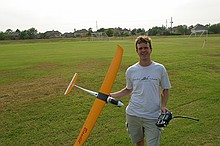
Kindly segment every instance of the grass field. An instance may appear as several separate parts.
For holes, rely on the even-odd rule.
[[[124,49],[123,59],[120,68],[113,86],[112,92],[119,90],[125,86],[125,71],[127,67],[137,62],[139,57],[135,54],[134,44],[134,38],[126,38],[119,40],[100,41],[78,40],[73,39],[65,40],[42,40],[20,41],[0,41],[0,146],[12,145],[73,145],[87,116],[94,101],[94,97],[78,89],[74,88],[69,95],[65,96],[63,94],[75,71],[79,74],[77,84],[81,86],[94,91],[98,91],[101,85],[111,61],[115,53],[117,45],[120,44]],[[220,123],[219,125],[220,114],[220,37],[214,37],[208,36],[204,49],[203,47],[204,38],[170,37],[153,37],[153,48],[152,59],[165,65],[170,77],[172,87],[168,104],[168,108],[172,111],[174,115],[183,115],[196,117],[201,120],[198,122],[181,119],[172,120],[168,127],[164,128],[161,146],[192,145],[196,145],[215,146],[220,145]],[[121,108],[116,107],[110,104],[106,104],[92,132],[85,145],[90,146],[117,146],[132,145],[125,127],[125,106]],[[129,97],[124,97],[120,99],[126,106],[129,102]]]

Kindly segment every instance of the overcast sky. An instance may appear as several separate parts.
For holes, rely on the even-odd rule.
[[[188,26],[197,24],[198,23],[205,25],[206,24],[213,24],[220,23],[220,0],[148,0],[0,0],[0,31],[5,31],[10,28],[15,31],[17,29],[21,30],[26,30],[32,27],[36,28],[40,32],[44,32],[48,30],[57,30],[63,33],[66,32],[73,32],[75,28],[77,30],[85,28],[86,29],[92,28],[93,32],[98,28],[105,28],[118,27],[131,29],[136,28],[143,28],[146,30],[155,26],[166,26],[166,20],[167,22],[167,26],[170,27],[171,16],[173,19],[173,26],[182,25],[184,24]]]

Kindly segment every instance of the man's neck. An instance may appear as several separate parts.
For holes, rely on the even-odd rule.
[[[140,60],[139,63],[141,66],[146,66],[144,67],[151,65],[152,61],[150,60]]]

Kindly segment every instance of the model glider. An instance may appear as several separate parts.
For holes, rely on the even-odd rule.
[[[104,106],[108,101],[107,101],[111,90],[117,73],[121,62],[123,53],[123,49],[122,47],[118,45],[116,53],[107,72],[107,73],[96,98],[92,107],[87,117],[74,145],[75,146],[82,146],[85,142],[90,134],[96,122],[98,117],[100,114]],[[67,88],[66,92],[64,93],[68,93],[71,90],[75,83],[73,83],[77,80],[74,78],[72,80],[72,84],[68,86],[70,89]]]

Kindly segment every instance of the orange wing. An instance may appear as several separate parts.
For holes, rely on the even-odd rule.
[[[99,91],[99,93],[90,111],[84,124],[76,141],[74,145],[75,146],[80,146],[84,144],[92,130],[96,122],[98,117],[107,101],[107,98],[110,93],[111,90],[117,73],[122,59],[123,52],[123,48],[120,46],[118,46],[117,49],[116,53],[109,68],[102,85]]]

